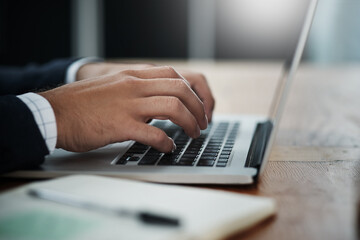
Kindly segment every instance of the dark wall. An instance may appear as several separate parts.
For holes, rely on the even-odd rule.
[[[29,62],[45,62],[55,58],[69,57],[71,53],[70,18],[70,0],[55,1],[41,0],[32,1],[24,0],[0,0],[0,64],[5,65],[22,65]]]
[[[151,58],[185,58],[187,54],[187,0],[170,1],[166,0],[104,0],[104,37],[105,57],[110,58],[138,58],[142,57]],[[42,0],[31,1],[21,0],[0,0],[0,65],[23,65],[29,62],[35,62],[42,63],[55,58],[71,57],[71,0],[54,1]]]
[[[189,0],[103,0],[104,57],[109,58],[188,58],[188,16]],[[264,1],[268,6],[262,6],[252,0],[222,0],[216,2],[216,42],[215,57],[219,59],[238,58],[280,58],[288,55],[297,39],[297,31],[302,22],[295,19],[292,24],[288,13],[304,11],[303,7],[299,7],[294,2],[304,5],[305,0],[298,0],[284,4],[280,1],[274,1],[274,3],[282,4],[282,8],[278,7],[271,2]],[[72,53],[71,44],[71,26],[72,0],[37,0],[33,1],[25,0],[0,0],[0,64],[22,65],[29,62],[37,62],[42,63],[55,58],[70,57]],[[280,17],[277,22],[273,20],[283,15],[283,21]]]
[[[187,57],[187,0],[178,0],[174,1],[170,0],[128,0],[124,1],[112,0],[107,0],[104,2],[105,16],[105,55],[110,58],[123,57],[167,58],[183,58]]]

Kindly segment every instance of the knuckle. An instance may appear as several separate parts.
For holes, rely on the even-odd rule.
[[[182,92],[188,90],[189,87],[188,86],[184,79],[174,79],[173,82],[175,86],[175,88],[181,91]]]
[[[141,70],[142,70],[141,68],[139,69],[133,68],[135,69],[126,69],[119,72],[121,74],[124,76],[135,77],[133,78],[138,78],[139,75]]]
[[[115,73],[114,73],[113,77],[114,76],[116,80],[121,79],[125,76],[126,76],[128,75],[123,72],[123,71],[119,71]]]
[[[172,76],[179,76],[179,75],[175,69],[174,67],[170,66],[164,66],[164,67],[171,75]]]
[[[176,97],[168,97],[168,105],[170,109],[175,111],[178,112],[182,110],[182,104],[180,100]]]
[[[126,69],[121,71],[118,73],[124,75],[129,76],[133,76],[134,74],[134,70],[130,69]]]
[[[171,66],[165,66],[166,69],[171,72],[175,72],[175,69]]]
[[[136,85],[140,82],[139,81],[136,77],[129,75],[131,76],[127,76],[123,78],[123,81],[129,85],[131,86]]]

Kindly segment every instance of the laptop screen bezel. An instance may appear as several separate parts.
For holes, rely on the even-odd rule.
[[[306,43],[311,27],[315,14],[318,0],[310,0],[309,4],[297,45],[294,52],[290,62],[285,63],[283,68],[283,72],[276,90],[274,98],[270,109],[269,120],[273,123],[273,127],[263,156],[263,160],[258,175],[262,174],[268,161],[271,151],[273,145],[275,140],[281,118],[283,114],[288,97],[294,78],[294,76],[299,65],[303,54]]]

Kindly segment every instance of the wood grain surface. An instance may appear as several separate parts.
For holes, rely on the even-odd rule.
[[[228,239],[359,239],[360,219],[359,203],[360,189],[360,93],[360,64],[353,64],[330,66],[320,66],[309,64],[301,64],[293,84],[268,165],[257,185],[245,187],[216,187],[216,189],[262,196],[268,196],[277,200],[278,212],[274,218],[269,219],[244,233],[232,236]],[[193,70],[199,69],[205,73],[217,99],[216,113],[267,114],[274,91],[281,72],[281,63],[223,62],[212,68],[212,63],[192,63],[187,64]],[[178,67],[187,67],[180,63]]]
[[[267,221],[242,234],[234,236],[229,239],[356,239],[359,237],[356,231],[359,226],[357,221],[358,215],[358,203],[360,167],[360,161],[339,161],[299,162],[288,162],[284,161],[274,162],[270,162],[264,174],[257,185],[253,189],[227,188],[226,190],[238,192],[271,197],[276,199],[278,210],[277,214],[274,218]]]
[[[247,186],[211,187],[221,190],[276,198],[278,211],[276,216],[267,220],[244,233],[232,236],[228,239],[358,239],[359,219],[360,173],[360,63],[334,66],[318,66],[310,64],[302,64],[296,76],[280,126],[275,145],[272,151],[268,165],[257,185]],[[191,69],[204,72],[217,100],[215,113],[252,114],[267,114],[281,71],[282,64],[278,62],[214,62],[194,61],[190,62],[176,61],[156,61],[162,65],[172,65],[178,68]],[[7,180],[1,179],[0,190],[8,189],[29,182],[20,180]]]

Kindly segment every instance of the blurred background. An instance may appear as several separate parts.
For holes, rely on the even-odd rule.
[[[261,1],[245,0],[88,0],[70,0],[54,1],[38,0],[34,1],[18,0],[0,0],[0,65],[23,65],[29,62],[37,62],[41,63],[57,58],[87,56],[98,56],[108,58],[194,59],[282,59],[288,57],[294,49],[304,15],[308,0],[265,0]],[[320,0],[313,26],[305,54],[305,60],[325,64],[360,60],[360,0]]]

